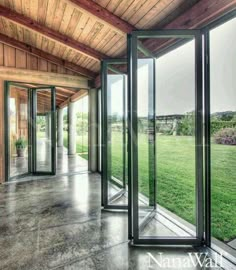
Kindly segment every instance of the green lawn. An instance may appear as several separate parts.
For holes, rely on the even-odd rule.
[[[76,143],[76,151],[78,154],[78,155],[87,160],[88,160],[88,139],[87,135],[82,135],[84,136],[77,136]],[[64,131],[64,138],[63,143],[66,148],[68,147],[68,138],[67,133],[68,132]]]
[[[157,142],[156,147],[157,151],[157,175],[158,179],[157,190],[158,203],[194,225],[195,223],[195,152],[194,138],[185,136],[162,136],[157,136]],[[236,147],[223,145],[212,144],[212,232],[215,237],[226,242],[236,237],[236,172],[235,168],[236,162]],[[148,149],[147,136],[139,133],[139,191],[147,196],[149,195],[148,178]],[[112,175],[118,178],[122,176],[122,146],[121,148],[122,137],[121,133],[112,132]]]

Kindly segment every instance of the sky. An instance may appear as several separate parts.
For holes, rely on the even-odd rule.
[[[195,57],[194,40],[189,42],[159,58],[156,62],[156,115],[183,114],[194,110],[195,98],[195,66],[194,68]],[[210,60],[211,68],[210,72],[211,82],[211,113],[232,110],[236,112],[236,31],[236,18],[210,31]],[[138,116],[147,116],[148,100],[148,62],[144,60],[139,60],[138,67]],[[112,113],[116,113],[120,114],[122,101],[122,80],[120,75],[109,75],[110,79],[109,85],[112,89]]]

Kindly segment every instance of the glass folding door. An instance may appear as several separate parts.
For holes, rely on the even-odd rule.
[[[55,87],[33,88],[28,88],[22,83],[18,83],[6,82],[5,87],[5,140],[6,144],[5,151],[5,169],[7,182],[9,180],[22,178],[28,175],[49,174],[55,174],[56,166],[55,127]]]
[[[6,83],[5,96],[5,109],[6,107],[5,116],[5,128],[6,154],[5,152],[6,168],[5,172],[6,174],[6,179],[13,179],[26,176],[30,172],[31,168],[30,159],[30,138],[29,134],[30,128],[28,124],[29,120],[29,107],[30,91],[25,87],[19,86],[12,84]]]
[[[128,198],[127,197],[127,157],[126,159],[127,151],[127,147],[126,140],[127,142],[126,113],[126,88],[127,83],[126,74],[126,61],[117,59],[105,60],[102,64],[102,202],[104,209],[127,209]]]
[[[223,18],[212,25],[205,31],[205,52],[209,60],[206,64],[205,99],[205,135],[206,143],[205,148],[206,166],[206,176],[207,184],[206,188],[207,202],[207,228],[208,232],[207,243],[215,250],[233,262],[236,263],[236,186],[236,94],[236,79],[235,75],[236,65],[236,47],[231,45],[236,43],[236,35],[235,31],[236,23],[235,11],[233,16]]]
[[[52,87],[42,88],[38,88],[32,89],[33,99],[33,104],[32,108],[34,128],[32,133],[33,141],[33,174],[55,174],[56,166],[56,153],[55,122],[55,89],[56,88]]]
[[[129,108],[131,112],[130,117],[131,124],[130,128],[131,136],[131,165],[130,170],[131,184],[130,193],[131,201],[129,219],[132,240],[134,244],[185,244],[200,245],[204,239],[203,208],[203,171],[202,156],[203,152],[202,137],[202,39],[200,31],[184,30],[165,30],[161,31],[134,31],[130,37],[129,51],[130,55],[130,77],[131,83]],[[155,46],[161,48],[156,53],[145,51],[140,48],[140,41],[146,38],[150,39]]]

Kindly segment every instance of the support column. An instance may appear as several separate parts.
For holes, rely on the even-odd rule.
[[[89,170],[92,172],[96,172],[98,168],[97,167],[97,160],[98,142],[98,124],[97,105],[97,97],[98,97],[97,93],[97,89],[90,89],[89,92]]]
[[[76,153],[76,117],[75,102],[69,102],[68,109],[68,155],[75,155]]]
[[[50,113],[48,113],[45,115],[46,121],[46,128],[45,126],[46,130],[46,138],[49,139],[51,138],[51,117]]]
[[[57,147],[63,147],[63,109],[58,109],[57,112]]]

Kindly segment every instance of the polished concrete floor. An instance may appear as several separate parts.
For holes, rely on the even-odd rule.
[[[78,155],[68,156],[68,149],[64,147],[57,147],[57,162],[56,169],[57,167],[56,175],[63,175],[74,174],[82,172],[87,172],[88,168],[88,161],[82,158]],[[28,172],[28,157],[12,157],[10,160],[10,176],[12,177],[9,181],[21,181],[32,180],[36,178],[36,177],[30,175],[22,177],[15,177]],[[38,166],[41,171],[50,171],[51,166],[50,159],[51,161],[50,154],[50,146],[46,148],[46,143],[42,140],[38,146],[40,150],[38,154],[38,162],[39,166]],[[45,179],[44,175],[41,179]]]
[[[189,253],[195,250],[186,248],[179,249],[175,248],[169,249],[159,248],[131,247],[127,239],[127,213],[101,211],[101,203],[100,196],[101,184],[100,174],[81,173],[76,175],[60,176],[53,178],[7,184],[0,186],[0,269],[8,270],[19,269],[61,269],[102,269],[175,269],[206,269],[199,266],[194,267],[189,261],[190,266],[186,268],[178,265],[178,261],[185,259],[189,260]],[[163,262],[163,267],[158,266],[154,260],[150,258],[149,251],[158,262]],[[170,267],[166,267],[165,259],[178,259],[174,263],[170,261]]]

